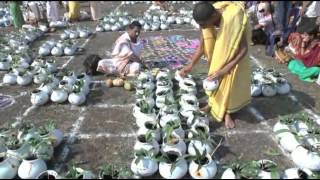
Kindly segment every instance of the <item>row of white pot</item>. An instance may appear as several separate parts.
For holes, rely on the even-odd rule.
[[[63,40],[70,39],[85,38],[89,37],[92,33],[88,28],[78,28],[75,30],[64,30],[64,31],[61,35],[60,33],[60,38]]]
[[[14,55],[6,54],[7,53],[1,54],[0,61],[0,71],[9,71],[10,69],[17,68],[28,68],[32,61],[32,57],[26,52],[22,52]]]
[[[22,86],[26,86],[31,84],[32,82],[36,84],[41,84],[47,80],[49,78],[50,74],[57,72],[57,66],[55,62],[56,61],[49,60],[45,62],[43,61],[36,60],[30,65],[23,67],[17,67],[12,69],[12,71],[4,75],[3,80],[3,84],[13,85],[17,84]]]
[[[61,56],[65,55],[66,56],[70,56],[74,55],[77,51],[78,47],[76,44],[68,42],[69,43],[65,43],[61,41],[57,42],[50,40],[52,41],[48,41],[41,45],[39,48],[38,54],[41,56],[46,56],[50,55],[57,56]]]
[[[318,136],[319,132],[319,128],[317,126],[312,120],[308,119],[308,121],[302,121],[302,119],[291,117],[282,119],[274,125],[273,131],[276,133],[276,137],[279,143],[283,149],[291,154],[292,159],[298,167],[303,168],[307,168],[313,171],[320,171],[320,155],[317,149],[320,147],[320,140]]]
[[[19,46],[29,44],[33,42],[37,39],[44,35],[44,32],[39,29],[34,28],[32,29],[28,29],[20,31],[20,32],[8,35],[9,39],[8,44],[13,48],[18,48]]]
[[[63,139],[63,132],[51,125],[46,127],[44,133],[40,129],[36,129],[34,126],[30,126],[20,126],[18,129],[10,128],[0,131],[0,143],[1,141],[0,150],[0,179],[10,179],[15,178],[18,173],[19,178],[25,179],[36,178],[39,174],[47,169],[45,161],[49,161],[53,156],[54,152],[54,148],[59,146]]]
[[[278,169],[277,168],[277,164],[272,161],[268,160],[260,160],[258,161],[252,161],[246,162],[242,164],[233,164],[232,167],[226,169],[222,174],[221,179],[243,179],[241,178],[250,179],[254,178],[261,179],[309,179],[313,177],[315,175],[309,169],[305,168],[301,169],[302,168],[291,168],[287,169],[282,172]],[[241,173],[247,171],[256,172],[256,174]],[[248,177],[248,175],[254,176],[252,177]]]
[[[56,79],[46,84],[42,84],[39,88],[33,91],[32,92],[31,99],[31,103],[36,106],[40,106],[45,104],[50,100],[55,103],[63,103],[67,101],[69,101],[70,104],[79,106],[85,103],[86,102],[86,98],[90,91],[90,89],[91,77],[85,74],[81,74],[77,76],[73,73],[72,74],[68,76],[64,76],[60,82]]]
[[[253,72],[252,82],[251,87],[251,95],[254,97],[262,95],[268,97],[274,96],[277,94],[283,95],[289,93],[291,89],[291,86],[286,79],[282,77],[282,75],[278,73],[271,69],[267,70],[258,69]]]
[[[182,158],[175,160],[175,168],[171,169],[174,163],[165,162],[161,162],[158,165],[158,161],[145,155],[141,160],[135,153],[135,159],[132,161],[131,168],[134,173],[139,176],[151,176],[159,170],[161,176],[168,179],[175,178],[181,178],[185,176],[189,170],[190,175],[195,178],[210,178],[214,177],[217,169],[215,163],[209,154],[213,152],[213,148],[207,144],[196,140],[191,140],[188,147],[184,140],[186,133],[182,128],[180,117],[178,115],[177,107],[171,106],[174,102],[172,91],[173,82],[171,73],[167,70],[162,70],[156,75],[155,79],[150,73],[143,72],[138,78],[140,80],[144,78],[150,83],[153,79],[157,80],[156,85],[156,94],[157,100],[162,94],[172,98],[166,98],[165,102],[156,100],[156,105],[160,110],[159,114],[156,115],[152,105],[144,99],[139,99],[136,106],[134,108],[134,115],[136,118],[136,122],[139,127],[137,140],[134,149],[135,151],[144,150],[150,152],[150,155],[153,156],[161,152],[161,154],[175,154],[176,158],[181,157],[187,153],[194,156],[196,155],[196,147],[201,153],[208,152],[207,156],[208,162],[207,164],[202,166],[200,170],[204,172],[209,172],[201,175],[197,173],[198,164],[194,163],[196,162],[191,160],[189,168],[186,159]],[[209,128],[207,124],[199,120],[197,121],[189,122],[190,128],[194,133],[199,126],[203,127],[209,134]],[[152,140],[148,142],[146,140],[148,132],[151,132]],[[166,130],[170,126],[175,126],[170,135]],[[176,142],[174,143],[168,140],[169,136],[176,138]],[[163,144],[158,144],[162,136],[163,140]],[[161,117],[159,121],[157,119],[160,113]],[[192,133],[186,134],[192,137]],[[167,94],[161,92],[166,90]],[[194,83],[192,87],[196,88]],[[195,90],[190,92],[196,92]]]

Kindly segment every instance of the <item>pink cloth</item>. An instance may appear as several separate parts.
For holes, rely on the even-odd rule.
[[[128,33],[125,33],[122,35],[116,40],[114,48],[112,52],[112,58],[110,59],[104,59],[100,60],[98,64],[97,71],[102,72],[108,74],[114,74],[118,73],[122,75],[134,76],[135,75],[140,71],[140,64],[136,58],[136,57],[140,57],[141,54],[144,46],[143,42],[139,40],[135,43],[131,42],[130,38]]]

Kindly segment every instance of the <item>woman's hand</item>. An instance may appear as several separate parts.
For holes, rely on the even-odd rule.
[[[190,73],[193,67],[193,66],[191,63],[187,65],[182,69],[180,71],[180,76],[184,77],[189,73]]]
[[[222,79],[224,75],[225,75],[229,73],[229,69],[228,69],[225,67],[211,74],[206,78],[210,81],[211,81],[215,79]]]

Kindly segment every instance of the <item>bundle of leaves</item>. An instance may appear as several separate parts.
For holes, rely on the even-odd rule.
[[[140,107],[140,111],[143,113],[147,114],[151,114],[153,112],[153,108],[144,100],[140,100],[142,101],[137,102],[137,106]]]
[[[39,131],[40,136],[44,136],[48,135],[48,134],[56,129],[56,123],[55,125],[54,121],[50,120],[45,126],[40,126],[38,129],[38,133]]]
[[[155,157],[155,158],[158,162],[162,162],[168,164],[172,165],[171,166],[170,171],[171,175],[177,166],[177,164],[180,160],[185,159],[186,155],[180,156],[175,152],[173,151],[167,151],[169,152],[165,152],[160,154]]]

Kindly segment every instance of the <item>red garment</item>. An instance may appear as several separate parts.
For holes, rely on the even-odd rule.
[[[316,66],[320,66],[320,42],[315,40],[316,41],[311,42],[311,43],[307,49],[305,51],[302,47],[302,38],[301,34],[297,33],[292,33],[289,37],[288,41],[290,46],[293,48],[296,60],[297,59],[302,60],[304,64],[308,67]]]

